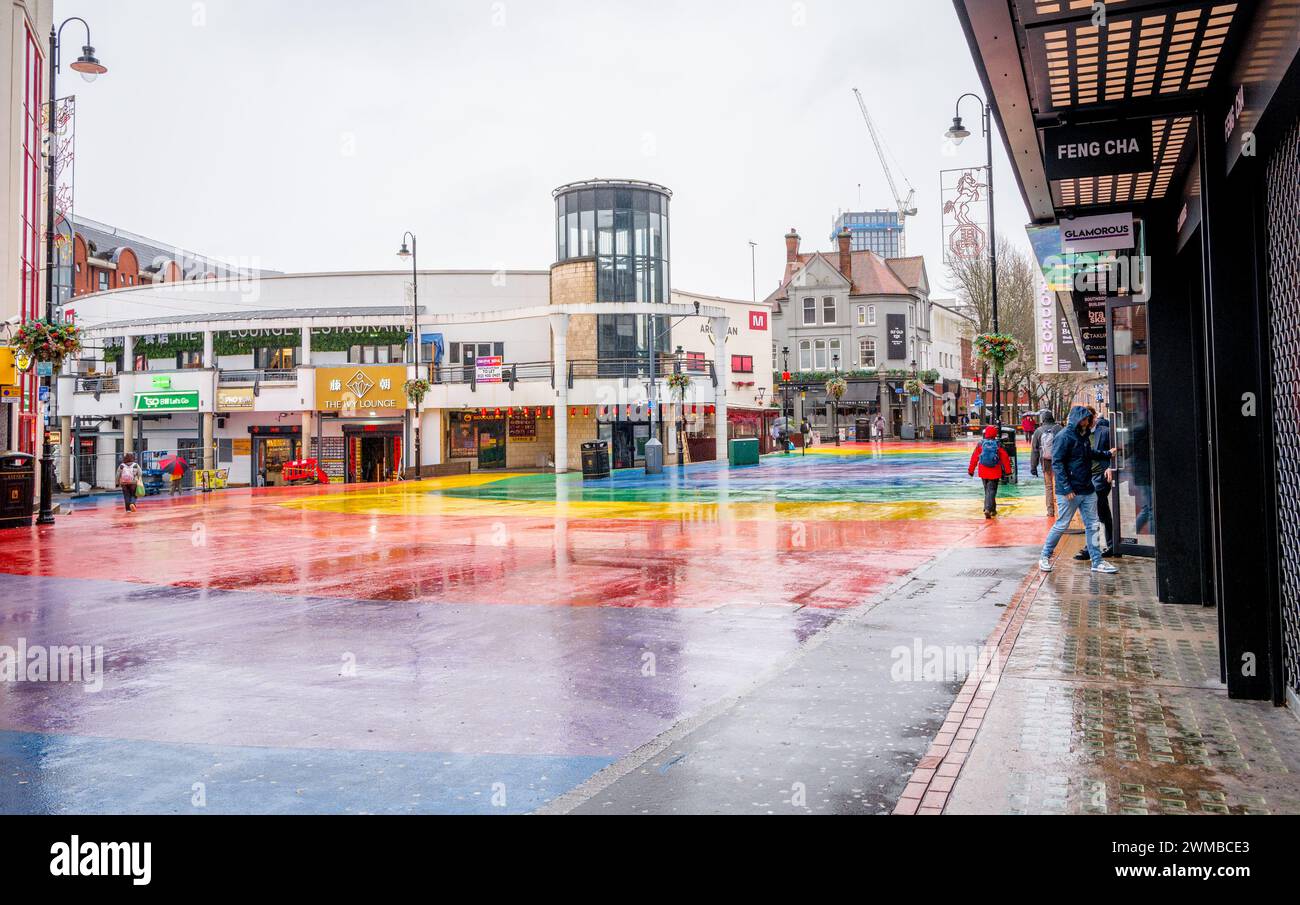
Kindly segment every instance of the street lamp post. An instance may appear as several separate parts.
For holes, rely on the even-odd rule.
[[[986,142],[987,170],[987,195],[989,222],[989,249],[992,332],[999,332],[998,294],[998,280],[994,200],[994,183],[991,114],[991,106],[977,95],[967,92],[957,99],[953,122],[945,136],[956,145],[960,145],[971,133],[963,124],[960,114],[961,101],[969,97],[980,103],[982,108],[982,128]],[[994,398],[994,421],[1001,428],[1001,398],[999,377],[995,369],[993,378]]]
[[[678,451],[678,467],[684,467],[685,461],[686,431],[684,412],[684,393],[679,392],[678,399],[678,435],[677,439]],[[685,355],[683,347],[679,345],[674,352],[675,362],[675,373],[684,373],[683,367]]]
[[[782,418],[785,423],[786,442],[788,444],[790,433],[791,401],[790,395],[791,385],[791,375],[788,361],[790,350],[786,345],[782,350],[783,359],[782,382]],[[787,454],[789,450],[788,445],[782,451]]]
[[[832,428],[836,446],[840,447],[840,441],[838,427],[838,416],[839,398],[832,396],[832,411],[833,415],[832,422]],[[832,357],[835,377],[839,378],[839,363],[840,359],[838,353]]]
[[[46,278],[45,321],[53,325],[55,313],[55,295],[54,284],[56,229],[55,221],[58,166],[58,148],[54,133],[57,93],[57,74],[60,68],[59,50],[62,29],[72,21],[80,22],[86,28],[86,42],[81,56],[69,66],[89,83],[108,70],[97,58],[91,41],[89,24],[79,17],[69,17],[55,29],[52,25],[49,41],[49,89],[47,131],[48,135],[47,161],[46,256],[45,264]],[[54,525],[52,493],[55,476],[48,426],[42,420],[41,489],[37,525]],[[53,374],[39,377],[41,387],[45,388],[47,410],[52,396]]]
[[[914,438],[918,440],[921,438],[921,420],[920,415],[919,396],[916,400],[908,399],[912,409],[912,417],[914,428]],[[916,359],[912,359],[909,363],[911,375],[911,380],[914,384],[919,383],[918,366]]]
[[[419,321],[417,240],[415,234],[408,231],[404,235],[401,247],[398,253],[399,258],[412,260],[413,340],[417,379],[421,377],[422,339],[420,334]],[[422,472],[421,416],[421,398],[415,398],[414,440],[416,477],[420,477]]]

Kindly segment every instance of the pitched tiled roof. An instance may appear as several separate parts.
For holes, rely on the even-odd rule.
[[[924,259],[919,257],[885,260],[871,250],[851,251],[852,295],[910,295],[911,288],[924,286]],[[781,284],[766,300],[774,304],[789,299],[788,288],[793,277],[819,255],[838,271],[839,252],[798,253],[796,262],[787,262],[785,273]]]

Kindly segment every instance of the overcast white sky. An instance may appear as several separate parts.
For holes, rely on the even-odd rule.
[[[807,248],[829,249],[831,220],[839,208],[868,207],[894,206],[851,88],[858,87],[917,194],[919,215],[908,223],[909,252],[925,254],[936,295],[941,294],[939,170],[984,161],[973,102],[964,111],[976,135],[948,157],[942,140],[957,94],[981,90],[951,0],[653,0],[205,0],[59,0],[56,15],[86,17],[108,74],[89,86],[64,67],[58,93],[78,95],[76,213],[216,257],[258,257],[263,267],[286,271],[393,269],[403,231],[419,234],[422,268],[547,268],[554,260],[552,189],[565,182],[598,176],[647,179],[673,188],[673,280],[675,289],[741,298],[751,295],[750,238],[758,243],[758,295],[765,296],[781,276],[784,232],[797,226]],[[1000,143],[995,140],[1001,230],[1021,240],[1027,218]],[[75,22],[64,30],[65,63],[74,58],[84,37]]]

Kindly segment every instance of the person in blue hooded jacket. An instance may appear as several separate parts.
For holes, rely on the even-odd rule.
[[[1114,574],[1119,570],[1104,559],[1096,541],[1100,524],[1097,507],[1097,498],[1092,472],[1093,462],[1110,463],[1115,450],[1095,450],[1089,440],[1093,417],[1086,406],[1073,406],[1064,430],[1059,431],[1053,442],[1052,466],[1056,483],[1058,518],[1050,531],[1041,552],[1040,569],[1045,572],[1053,571],[1051,559],[1057,545],[1069,526],[1077,510],[1084,521],[1085,540],[1093,573]],[[1109,467],[1105,475],[1107,480],[1112,479]]]

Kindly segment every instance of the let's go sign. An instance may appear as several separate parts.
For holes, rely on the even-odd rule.
[[[198,391],[185,391],[181,392],[161,392],[139,393],[135,394],[135,411],[140,412],[195,412],[199,410],[200,400]]]

